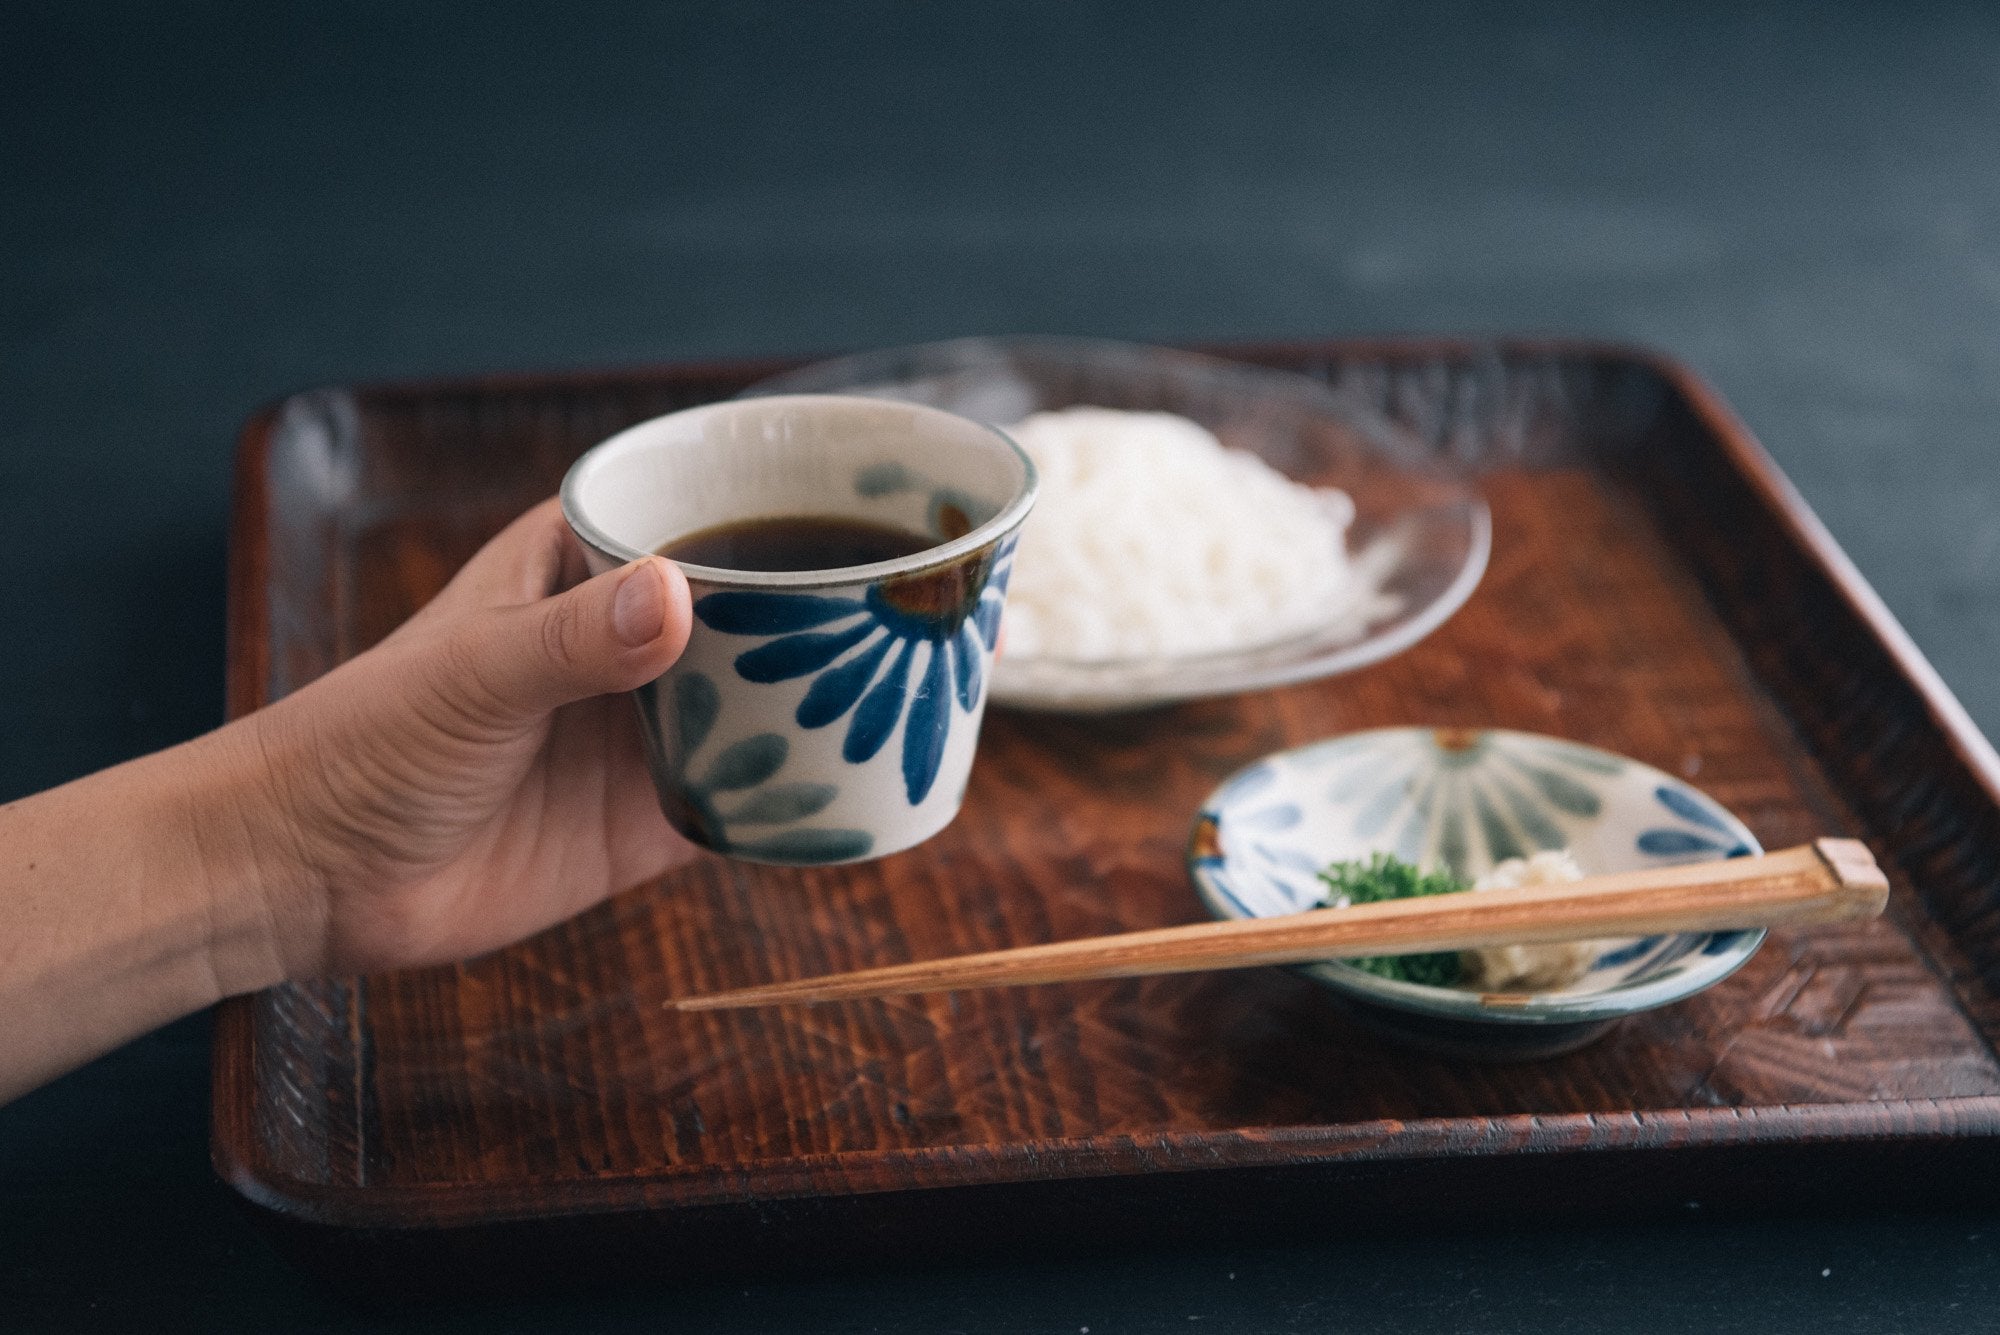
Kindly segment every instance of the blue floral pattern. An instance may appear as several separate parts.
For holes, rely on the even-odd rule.
[[[661,785],[663,804],[673,825],[712,850],[773,862],[814,863],[845,861],[868,855],[874,837],[864,830],[804,826],[800,824],[832,804],[839,792],[836,785],[804,782],[772,783],[789,759],[790,745],[784,736],[769,732],[753,734],[725,747],[691,776],[692,763],[710,736],[720,711],[720,695],[713,681],[700,672],[686,672],[671,680],[671,761],[667,766],[676,782]],[[653,694],[642,691],[637,695],[648,723],[648,736],[663,735]]]
[[[764,639],[735,658],[734,669],[747,682],[774,683],[813,678],[795,713],[800,727],[814,730],[848,720],[840,754],[850,764],[867,763],[887,744],[900,720],[904,725],[901,766],[907,800],[914,807],[929,795],[939,771],[955,711],[970,715],[980,703],[986,660],[997,640],[1002,601],[1011,573],[1014,538],[937,569],[888,578],[868,587],[861,598],[738,589],[709,594],[696,601],[694,612],[704,625],[723,633]]]

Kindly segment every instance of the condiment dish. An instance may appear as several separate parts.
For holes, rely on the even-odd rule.
[[[1759,842],[1739,819],[1702,792],[1654,767],[1597,748],[1524,732],[1403,727],[1359,732],[1273,754],[1232,775],[1203,805],[1190,839],[1187,865],[1208,911],[1223,919],[1286,915],[1318,907],[1326,888],[1317,874],[1330,863],[1382,852],[1471,881],[1505,859],[1566,847],[1586,875],[1761,853]],[[1501,1060],[1548,1056],[1581,1047],[1627,1015],[1679,1001],[1722,980],[1751,958],[1766,933],[1752,930],[1654,936],[1615,943],[1599,955],[1584,977],[1567,986],[1533,994],[1491,993],[1384,978],[1341,960],[1299,966],[1352,1005],[1355,1014],[1380,1032],[1449,1055]]]

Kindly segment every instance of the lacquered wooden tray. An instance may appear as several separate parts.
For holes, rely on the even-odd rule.
[[[700,1273],[729,1268],[1350,1225],[1365,1220],[1950,1199],[1988,1191],[2000,1159],[2000,763],[1740,422],[1688,372],[1655,356],[1566,343],[1361,342],[1232,351],[1329,379],[1359,421],[1375,416],[1481,468],[1497,526],[1491,573],[1462,612],[1411,652],[1352,677],[1101,720],[992,714],[962,817],[924,848],[854,868],[783,870],[706,859],[514,949],[461,967],[279,989],[225,1004],[217,1021],[215,1163],[305,1264],[374,1287]],[[666,998],[725,986],[1200,918],[1181,860],[1190,814],[1221,776],[1270,749],[1353,729],[1409,723],[1526,728],[1606,746],[1687,776],[1740,814],[1770,848],[1829,832],[1866,837],[1895,881],[1885,921],[1773,939],[1741,973],[1688,1003],[1633,1019],[1582,1053],[1522,1067],[1466,1065],[1383,1046],[1300,975],[1274,970],[679,1017]],[[231,708],[250,710],[371,644],[422,602],[491,531],[553,487],[576,453],[634,420],[733,393],[778,363],[331,390],[293,398],[250,423],[239,454],[231,591]]]

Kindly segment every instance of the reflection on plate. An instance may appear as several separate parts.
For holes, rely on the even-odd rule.
[[[1490,512],[1469,481],[1424,448],[1374,422],[1359,422],[1326,388],[1306,377],[1162,349],[1090,340],[1024,338],[963,340],[869,353],[816,364],[760,383],[745,393],[853,393],[925,403],[1004,427],[1038,411],[1082,405],[1179,414],[1210,428],[1226,446],[1251,451],[1296,482],[1345,490],[1356,504],[1349,546],[1388,610],[1364,622],[1356,619],[1352,597],[1328,609],[1326,620],[1306,633],[1251,649],[1189,656],[1087,661],[1006,655],[996,668],[992,689],[996,705],[1067,712],[1111,711],[1276,686],[1350,671],[1382,660],[1421,640],[1462,605],[1484,572],[1491,541]]]
[[[1223,919],[1281,916],[1317,907],[1325,890],[1316,873],[1329,863],[1384,852],[1472,880],[1503,860],[1543,849],[1568,848],[1587,876],[1759,853],[1762,848],[1741,821],[1702,792],[1653,767],[1593,747],[1522,732],[1394,728],[1361,732],[1274,754],[1236,773],[1210,796],[1197,819],[1188,854],[1190,874],[1208,910]],[[1760,930],[1665,935],[1622,941],[1605,949],[1582,979],[1548,993],[1495,995],[1381,977],[1338,960],[1303,967],[1308,975],[1366,1009],[1366,1016],[1400,1038],[1455,1055],[1510,1057],[1549,1055],[1587,1043],[1619,1017],[1683,999],[1720,981],[1746,961],[1765,937]]]

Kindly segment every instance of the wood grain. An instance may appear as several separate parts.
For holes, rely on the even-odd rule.
[[[1390,1210],[1475,1209],[1481,1187],[1538,1172],[1583,1194],[1529,1193],[1558,1210],[1615,1181],[1620,1201],[1667,1204],[1726,1156],[1729,1183],[1802,1200],[1831,1175],[1851,1197],[1988,1180],[1965,1166],[1999,1140],[2000,765],[1739,423],[1686,371],[1636,353],[1566,344],[1408,342],[1241,349],[1239,355],[1320,375],[1350,407],[1481,468],[1497,526],[1492,570],[1463,611],[1411,652],[1347,678],[1097,720],[991,714],[961,818],[924,848],[858,867],[785,871],[705,857],[515,948],[462,966],[290,988],[227,1003],[218,1019],[215,1113],[217,1167],[272,1219],[299,1228],[304,1262],[437,1282],[441,1241],[462,1270],[507,1254],[505,1237],[570,1237],[582,1258],[611,1256],[610,1237],[695,1270],[837,1242],[863,1253],[942,1233],[993,1242],[1014,1207],[1046,1211],[1037,1235],[1132,1235],[1183,1217],[1176,1200],[1247,1221],[1329,1189]],[[1265,751],[1357,728],[1409,723],[1527,728],[1618,750],[1688,778],[1739,814],[1769,847],[1834,833],[1866,839],[1893,882],[1886,918],[1774,937],[1739,974],[1681,1005],[1631,1019],[1590,1049],[1518,1069],[1471,1067],[1379,1043],[1306,978],[1277,969],[878,1000],[835,1008],[676,1014],[669,998],[862,967],[1189,922],[1202,917],[1180,863],[1188,817],[1219,779]],[[723,366],[335,391],[290,401],[250,424],[240,453],[231,591],[231,707],[248,710],[373,642],[414,609],[488,533],[553,487],[574,454],[630,421],[734,392],[774,366]]]

